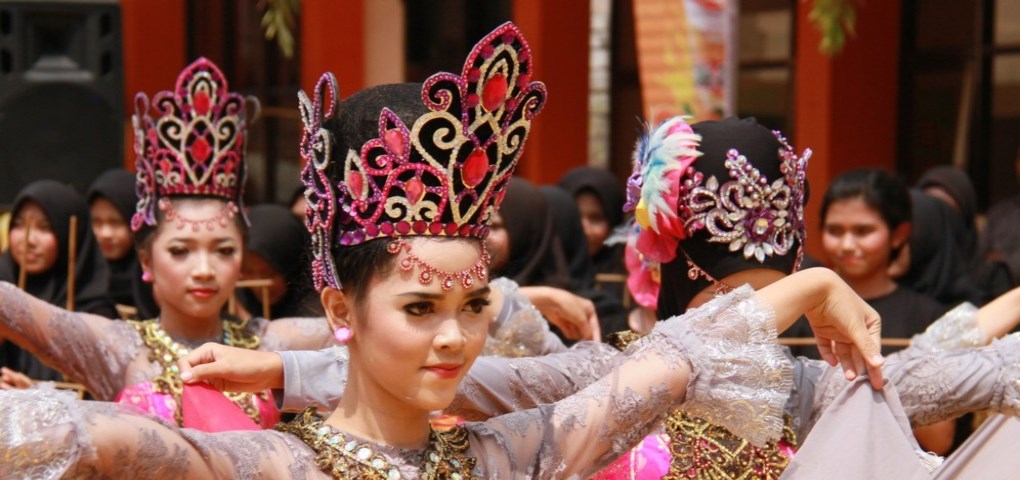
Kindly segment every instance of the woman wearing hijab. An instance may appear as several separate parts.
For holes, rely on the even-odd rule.
[[[970,275],[968,264],[956,243],[960,222],[950,207],[943,202],[913,188],[910,192],[913,209],[913,227],[908,245],[899,254],[898,261],[893,264],[891,272],[899,284],[931,297],[950,308],[966,301],[980,305],[985,295]]]
[[[68,305],[69,288],[68,279],[70,220],[73,215],[77,217],[74,271],[74,310],[112,318],[116,316],[112,300],[108,297],[109,275],[106,264],[88,223],[88,209],[83,198],[69,186],[52,180],[40,180],[27,185],[15,198],[11,228],[9,234],[10,249],[0,258],[0,280],[18,284],[21,269],[25,268],[25,291],[38,299],[63,308]],[[60,373],[44,365],[33,355],[10,342],[4,342],[0,347],[0,364],[11,370],[21,372],[32,379],[50,381],[63,379]]]
[[[151,292],[151,286],[141,280],[142,270],[138,262],[133,236],[130,227],[130,220],[138,200],[135,190],[135,174],[123,169],[112,169],[105,172],[95,179],[90,187],[86,196],[89,204],[92,231],[106,261],[110,274],[110,296],[115,303],[137,308],[142,319],[154,316],[158,311]]]
[[[1001,261],[991,261],[984,259],[980,252],[978,231],[976,226],[977,198],[973,185],[966,173],[953,166],[939,166],[926,171],[915,186],[926,194],[945,202],[956,214],[960,221],[958,226],[953,222],[959,232],[954,237],[968,266],[968,270],[975,283],[984,291],[983,303],[999,296],[1012,288],[1014,281],[1007,265]]]
[[[574,201],[567,192],[557,186],[546,185],[540,188],[548,204],[558,239],[566,259],[570,276],[570,289],[573,293],[589,299],[594,303],[602,333],[610,334],[628,329],[627,312],[617,297],[611,296],[608,292],[595,288],[595,271],[591,259],[587,253],[587,241],[581,224],[580,213]]]
[[[307,278],[307,268],[302,255],[308,242],[308,234],[301,221],[286,207],[273,204],[264,204],[253,207],[248,213],[251,224],[246,251],[242,263],[242,272],[245,279],[269,279],[273,282],[269,288],[270,318],[323,316],[321,305]],[[262,309],[259,290],[245,290],[239,294],[242,305],[252,314],[261,315]]]
[[[558,242],[553,220],[549,207],[541,191],[530,182],[522,178],[513,177],[508,185],[504,202],[499,211],[499,221],[492,226],[493,234],[500,235],[499,230],[505,230],[507,247],[505,256],[497,254],[493,259],[492,268],[494,277],[502,276],[512,279],[522,286],[548,286],[564,289],[570,288],[571,282],[566,259],[561,246]],[[491,245],[495,250],[499,245]],[[502,242],[502,238],[495,241]]]
[[[624,193],[620,184],[613,174],[606,170],[592,167],[578,167],[567,172],[560,180],[559,186],[573,196],[581,213],[582,223],[587,240],[588,252],[592,259],[597,274],[626,274],[623,252],[624,248],[622,244],[609,246],[604,243],[612,234],[615,228],[622,224],[624,219],[623,213]],[[622,282],[601,287],[616,298],[622,298],[624,287]]]

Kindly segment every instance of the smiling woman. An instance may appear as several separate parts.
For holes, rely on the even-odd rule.
[[[88,212],[84,200],[69,186],[51,180],[43,180],[28,185],[17,195],[9,238],[11,249],[0,258],[0,280],[13,283],[24,277],[24,291],[54,306],[66,306],[69,294],[74,296],[75,311],[107,316],[114,316],[113,303],[107,295],[108,271],[86,221]],[[23,373],[36,380],[62,380],[59,372],[43,364],[38,358],[14,344],[6,341],[0,348],[0,365]],[[76,284],[73,293],[68,286],[70,222],[72,216],[78,216],[74,272]],[[5,377],[2,385],[9,385]]]
[[[150,282],[160,310],[157,318],[136,322],[115,321],[95,315],[71,313],[46,304],[6,283],[0,283],[0,336],[38,356],[45,364],[62,372],[68,380],[83,384],[99,400],[118,400],[177,423],[204,429],[221,429],[224,425],[210,422],[225,416],[241,419],[231,428],[271,427],[279,416],[267,392],[203,396],[201,411],[188,410],[185,405],[194,404],[173,363],[192,348],[208,341],[252,349],[321,348],[330,342],[326,324],[320,319],[285,319],[270,323],[260,317],[242,321],[221,315],[240,275],[247,221],[241,212],[245,175],[244,146],[247,118],[244,98],[229,91],[223,74],[208,60],[201,59],[188,66],[178,78],[175,90],[155,95],[151,112],[147,96],[139,95],[135,117],[139,203],[131,220],[144,282]],[[33,226],[27,245],[44,244],[41,239],[49,230],[37,215],[23,218]],[[59,234],[62,223],[51,220],[49,224]],[[156,128],[171,123],[178,129]]]

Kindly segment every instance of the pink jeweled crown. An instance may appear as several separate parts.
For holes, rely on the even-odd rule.
[[[317,289],[327,286],[340,289],[329,248],[335,243],[348,247],[378,238],[423,235],[485,238],[490,217],[502,201],[504,191],[522,151],[533,119],[545,104],[546,92],[543,84],[531,81],[533,68],[530,48],[516,26],[507,22],[483,38],[468,55],[461,74],[438,73],[425,80],[420,96],[428,111],[408,126],[386,107],[379,114],[378,137],[364,143],[359,150],[335,151],[335,136],[327,124],[333,119],[338,107],[338,88],[334,76],[326,72],[316,85],[313,102],[302,92],[298,95],[305,128],[300,150],[306,162],[302,175],[307,203],[306,225],[313,237],[313,276]],[[340,161],[339,182],[331,182],[327,171],[333,161]]]
[[[156,225],[156,208],[172,212],[166,197],[184,195],[220,197],[228,201],[226,214],[217,217],[221,223],[242,209],[242,197],[246,177],[245,146],[247,122],[246,98],[229,91],[226,78],[212,62],[205,58],[200,58],[185,68],[178,77],[174,90],[160,92],[153,97],[151,104],[144,93],[137,93],[135,100],[136,113],[132,118],[135,135],[136,167],[137,171],[136,190],[139,200],[131,222],[132,230],[137,231],[144,225]],[[259,102],[250,97],[256,116]]]

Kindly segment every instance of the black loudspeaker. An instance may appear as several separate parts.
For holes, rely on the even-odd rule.
[[[70,183],[83,193],[91,181],[103,171],[123,164],[123,133],[124,123],[120,8],[117,0],[78,0],[54,1],[0,0],[0,205],[9,206],[20,189],[32,181],[48,178]]]

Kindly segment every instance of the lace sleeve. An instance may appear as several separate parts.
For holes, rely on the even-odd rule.
[[[500,277],[491,281],[489,286],[500,291],[503,297],[502,306],[491,327],[483,354],[507,357],[529,357],[565,351],[567,348],[557,336],[551,332],[547,322],[537,309],[519,290],[518,284],[512,280]]]
[[[978,308],[969,303],[963,303],[946,313],[932,324],[922,333],[915,336],[911,339],[910,348],[929,351],[942,350],[958,350],[978,347],[988,344],[989,338],[978,328],[977,321]]]
[[[260,349],[270,351],[295,350],[316,350],[328,347],[333,344],[332,336],[325,317],[287,318],[270,321],[256,316],[249,321],[262,340]]]
[[[674,406],[693,411],[713,422],[720,422],[736,434],[760,444],[780,436],[782,425],[781,412],[791,387],[791,365],[775,341],[774,311],[757,301],[750,287],[742,287],[682,316],[661,323],[650,335],[631,346],[625,359],[607,375],[578,393],[557,403],[495,418],[484,423],[471,425],[484,449],[503,449],[509,452],[509,465],[499,465],[500,457],[494,454],[479,459],[489,472],[508,469],[521,478],[563,478],[590,475],[635,444],[656,426]]]
[[[248,478],[319,478],[312,453],[292,437],[273,431],[250,431],[209,434],[181,429],[152,417],[127,411],[120,405],[103,402],[76,401],[65,392],[37,391],[9,391],[0,393],[0,452],[0,477],[48,479],[69,478],[205,478],[213,479]]]
[[[446,412],[473,420],[479,420],[556,401],[576,392],[599,378],[610,370],[619,352],[605,344],[582,341],[566,352],[547,356],[515,359],[496,357],[479,357],[461,384],[457,396]],[[324,411],[334,408],[343,394],[346,380],[348,355],[345,347],[336,347],[320,351],[286,351],[276,352],[283,358],[285,390],[274,392],[280,409],[288,411],[300,411],[312,405]]]
[[[459,393],[446,412],[471,420],[483,420],[499,415],[535,407],[542,404],[555,402],[579,391],[608,373],[621,357],[621,353],[606,344],[591,342],[580,342],[565,352],[537,357],[511,359],[498,357],[479,357],[459,387]]]
[[[885,369],[890,380],[895,383],[905,410],[914,426],[925,425],[956,417],[969,412],[981,410],[990,410],[1016,416],[1020,415],[1020,334],[1012,334],[985,347],[958,351],[936,352],[908,349],[899,352],[888,359]]]
[[[124,386],[128,368],[134,358],[141,353],[141,341],[136,330],[127,323],[89,314],[70,312],[41,301],[5,282],[0,282],[0,336],[29,351],[47,365],[62,372],[67,380],[82,384],[100,400],[112,400]]]
[[[948,351],[931,351],[910,347],[887,357],[883,370],[889,381],[895,384],[905,411],[913,426],[922,426],[949,419],[974,411],[990,410],[1020,417],[1020,334],[1012,334],[985,347],[972,349]],[[819,383],[813,415],[816,419],[847,384],[839,369],[830,367]]]
[[[283,360],[284,372],[284,391],[273,391],[279,408],[284,411],[298,412],[312,405],[322,412],[335,408],[344,392],[347,379],[348,352],[346,347],[337,346],[319,351],[283,351],[277,352]]]

